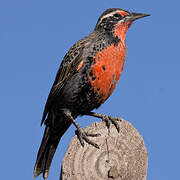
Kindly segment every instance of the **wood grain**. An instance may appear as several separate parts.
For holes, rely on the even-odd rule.
[[[60,180],[113,180],[111,179],[120,180],[146,180],[147,170],[147,164],[148,158],[146,148],[145,148],[143,139],[136,129],[128,122],[123,120],[119,122],[120,128],[120,133],[118,133],[114,126],[111,125],[109,134],[104,122],[93,123],[85,129],[88,132],[95,133],[99,133],[102,135],[99,137],[93,137],[92,140],[97,143],[100,147],[100,149],[97,149],[90,145],[86,144],[83,148],[76,137],[73,138],[67,150],[63,160],[61,173]]]

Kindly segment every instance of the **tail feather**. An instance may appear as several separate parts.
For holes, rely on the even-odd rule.
[[[62,136],[69,127],[71,124],[70,122],[66,121],[62,121],[61,126],[58,125],[59,128],[53,128],[53,129],[48,126],[46,126],[43,138],[38,152],[36,163],[34,169],[34,177],[36,177],[43,173],[44,180],[45,178],[46,180],[49,174],[49,169],[54,155],[57,147]]]

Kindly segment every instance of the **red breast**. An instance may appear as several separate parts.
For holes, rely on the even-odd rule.
[[[90,83],[94,90],[100,97],[99,102],[102,103],[109,97],[115,88],[122,72],[125,60],[126,54],[125,34],[130,24],[128,23],[127,23],[122,26],[121,24],[116,24],[116,26],[114,30],[114,36],[119,36],[117,37],[121,40],[116,47],[113,43],[108,47],[97,53],[94,59],[94,64],[92,65],[91,72],[93,75],[93,77],[96,77],[94,81],[90,76],[88,78]]]

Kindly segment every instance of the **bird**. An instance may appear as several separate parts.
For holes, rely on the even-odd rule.
[[[87,115],[97,117],[105,121],[108,129],[111,123],[114,124],[119,133],[119,128],[117,121],[119,119],[93,112],[93,110],[98,108],[109,98],[116,86],[123,70],[126,54],[126,33],[128,29],[135,20],[148,16],[148,14],[136,13],[118,8],[110,8],[105,10],[99,18],[93,31],[87,36],[76,42],[70,49],[64,57],[61,63],[46,102],[42,118],[41,125],[45,125],[44,135],[38,152],[34,170],[34,178],[42,174],[44,179],[48,178],[50,166],[57,147],[61,138],[70,126],[72,124],[74,124],[76,128],[75,134],[76,134],[82,146],[86,143],[98,148],[100,147],[88,137],[97,137],[101,134],[91,134],[85,131],[75,120],[78,116]]]

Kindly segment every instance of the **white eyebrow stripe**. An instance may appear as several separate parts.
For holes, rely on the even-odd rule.
[[[121,11],[118,10],[114,11],[108,14],[103,16],[104,17],[100,17],[102,18],[100,19],[98,24],[100,24],[102,21],[104,19],[112,16],[118,12],[119,12]]]

